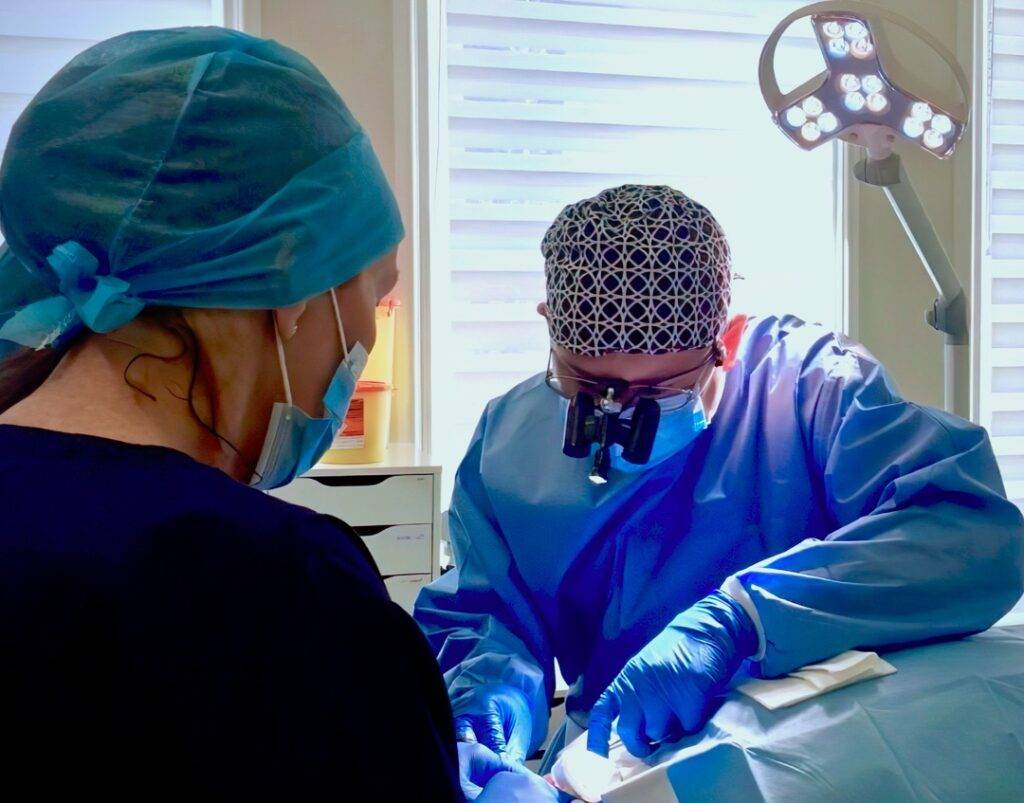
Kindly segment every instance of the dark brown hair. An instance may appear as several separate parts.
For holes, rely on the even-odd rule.
[[[10,355],[0,360],[0,414],[19,402],[35,391],[50,375],[71,347],[74,341],[59,346],[37,350],[32,348],[22,347]]]

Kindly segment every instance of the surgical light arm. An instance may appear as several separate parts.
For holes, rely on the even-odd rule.
[[[964,417],[969,417],[969,378],[967,306],[965,293],[951,262],[897,153],[882,159],[865,158],[855,165],[854,174],[861,182],[882,188],[937,293],[937,298],[926,314],[928,324],[944,335],[944,399],[946,409]]]

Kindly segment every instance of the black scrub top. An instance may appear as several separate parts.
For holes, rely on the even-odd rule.
[[[145,799],[183,795],[233,800],[276,794],[302,800],[461,800],[450,706],[436,662],[414,621],[389,599],[371,557],[358,537],[341,521],[271,498],[173,450],[29,428],[0,426],[0,708],[2,785],[11,790],[27,780],[37,799],[52,791]]]

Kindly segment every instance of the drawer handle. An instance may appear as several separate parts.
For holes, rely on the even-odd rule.
[[[422,524],[420,525],[368,525],[352,526],[351,529],[358,535],[363,538],[368,538],[379,534],[388,529],[412,527],[420,526],[426,529],[429,535],[430,524]],[[422,530],[418,534],[424,534]]]
[[[369,525],[364,525],[362,526],[353,526],[352,528],[360,537],[365,538],[372,537],[396,525],[381,525],[377,526]]]
[[[363,487],[377,485],[397,475],[378,475],[374,476],[343,476],[311,477],[307,478],[327,486],[334,487],[358,486]]]

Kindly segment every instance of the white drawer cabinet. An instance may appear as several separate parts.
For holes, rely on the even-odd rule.
[[[431,524],[426,523],[386,526],[358,526],[354,528],[369,549],[382,575],[431,574],[433,566],[432,559],[433,536]]]
[[[338,517],[353,526],[370,526],[431,523],[433,517],[434,485],[432,474],[400,475],[385,476],[379,475],[361,476],[327,473],[332,469],[316,467],[314,474],[300,478],[274,493],[287,501]]]
[[[381,464],[358,466],[333,466],[321,464],[303,477],[272,493],[280,498],[341,519],[351,526],[363,539],[385,580],[385,585],[393,600],[411,612],[418,591],[438,575],[440,563],[439,551],[441,528],[439,507],[440,467],[419,464],[411,449],[399,446],[390,449],[390,461]]]
[[[411,613],[417,596],[421,589],[431,581],[431,575],[427,574],[419,575],[398,575],[385,578],[385,586],[392,600]]]

